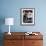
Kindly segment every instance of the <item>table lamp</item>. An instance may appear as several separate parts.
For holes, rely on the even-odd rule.
[[[13,25],[14,25],[14,18],[5,18],[5,25],[9,25],[9,30],[8,34],[11,35],[10,30],[10,26]]]

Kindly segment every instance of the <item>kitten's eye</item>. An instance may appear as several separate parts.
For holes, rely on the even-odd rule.
[[[24,10],[22,11],[28,13],[30,11],[26,10]]]
[[[30,11],[26,10],[24,11],[27,13]]]
[[[28,11],[32,13],[34,11],[30,10]]]

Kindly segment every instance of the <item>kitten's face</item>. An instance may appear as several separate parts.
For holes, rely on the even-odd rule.
[[[27,15],[28,18],[31,18],[32,17],[32,13],[30,12],[28,12]]]
[[[32,14],[33,13],[29,12],[26,14],[31,16]]]

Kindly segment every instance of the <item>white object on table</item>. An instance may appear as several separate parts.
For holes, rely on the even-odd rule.
[[[14,25],[14,18],[5,18],[5,25],[9,25],[9,30],[8,34],[11,35],[10,30],[10,26],[13,25]]]

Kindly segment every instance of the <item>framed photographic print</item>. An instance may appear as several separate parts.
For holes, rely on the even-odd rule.
[[[34,25],[35,23],[35,8],[21,8],[20,13],[21,17],[20,15],[21,24],[24,25]]]

